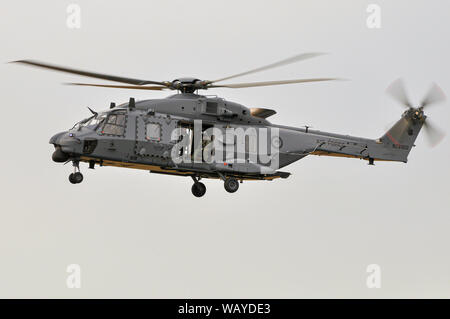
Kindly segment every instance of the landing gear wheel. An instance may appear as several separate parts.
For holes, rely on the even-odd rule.
[[[224,183],[225,190],[230,193],[233,193],[237,191],[239,187],[239,183],[238,183],[237,179],[233,178],[227,178]]]
[[[75,184],[76,184],[76,182],[74,178],[74,173],[72,173],[69,175],[69,179],[70,183]]]
[[[74,179],[77,184],[82,182],[83,180],[83,176],[81,172],[78,172],[74,173]]]
[[[192,190],[192,194],[196,197],[202,197],[206,192],[206,187],[203,183],[199,182],[197,182],[193,184],[191,190]]]
[[[72,173],[69,175],[69,179],[70,183],[75,184],[81,183],[83,180],[83,175],[79,172],[74,172],[76,173]]]

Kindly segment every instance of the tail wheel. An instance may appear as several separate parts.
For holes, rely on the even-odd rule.
[[[227,178],[224,183],[224,187],[227,192],[232,193],[236,192],[239,188],[239,182],[234,178]]]
[[[203,183],[199,182],[197,182],[193,184],[191,190],[192,190],[192,194],[196,197],[201,197],[205,195],[206,191],[206,187]]]

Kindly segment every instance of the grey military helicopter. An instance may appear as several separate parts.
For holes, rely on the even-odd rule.
[[[251,108],[214,96],[200,95],[197,91],[218,88],[243,88],[337,80],[333,78],[320,78],[225,84],[220,82],[315,57],[320,53],[304,53],[287,59],[248,71],[211,81],[188,77],[167,81],[155,81],[115,76],[63,67],[31,60],[21,60],[16,63],[121,83],[121,85],[84,83],[69,83],[73,85],[157,91],[174,90],[178,93],[163,99],[153,99],[137,101],[133,98],[121,105],[111,104],[108,110],[99,112],[89,109],[93,115],[75,124],[72,128],[51,137],[50,142],[56,148],[51,158],[58,163],[73,162],[74,172],[69,175],[69,181],[73,184],[81,183],[84,179],[79,167],[80,162],[88,163],[90,169],[100,166],[112,166],[147,170],[154,173],[192,177],[194,183],[191,189],[194,196],[201,197],[206,193],[206,186],[199,180],[207,178],[223,180],[226,192],[235,193],[244,180],[270,180],[289,177],[290,173],[278,170],[309,155],[330,156],[364,159],[371,165],[376,161],[388,161],[407,162],[407,158],[422,127],[426,129],[430,143],[434,145],[442,139],[444,134],[428,121],[424,111],[428,106],[445,100],[445,95],[435,83],[418,106],[414,106],[410,103],[401,80],[395,81],[386,91],[406,108],[400,119],[379,139],[370,139],[313,130],[306,126],[299,128],[273,124],[266,120],[277,112],[264,108]],[[205,161],[206,154],[222,153],[221,145],[236,155],[240,146],[241,161],[230,161],[228,157],[219,161]],[[240,129],[244,132],[243,139],[217,134],[228,129]],[[255,149],[254,144],[256,149],[265,148],[270,158],[269,162],[251,156]],[[257,143],[250,143],[252,134],[244,133],[254,128]],[[262,129],[276,130],[276,134],[262,134]],[[275,168],[271,163],[276,154],[277,159]],[[174,154],[186,160],[177,161]],[[209,133],[212,128],[217,129],[214,134]],[[178,130],[179,134],[172,134]]]

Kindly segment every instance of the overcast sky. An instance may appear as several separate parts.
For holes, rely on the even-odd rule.
[[[182,76],[215,79],[280,60],[302,52],[326,52],[330,54],[240,79],[244,81],[280,80],[305,77],[342,77],[351,81],[315,83],[244,89],[217,89],[206,92],[246,105],[273,108],[279,113],[271,118],[272,123],[295,126],[309,125],[321,130],[372,138],[380,138],[388,125],[399,118],[403,110],[385,95],[385,88],[398,77],[404,77],[413,103],[418,103],[433,80],[448,94],[450,87],[449,1],[144,1],[96,1],[73,1],[81,7],[81,28],[67,28],[67,7],[72,1],[2,1],[0,5],[0,78],[2,106],[1,208],[0,219],[0,297],[40,297],[251,298],[331,298],[450,297],[449,211],[450,137],[431,150],[420,135],[407,164],[379,162],[374,167],[358,159],[308,157],[283,169],[292,173],[290,179],[267,182],[245,182],[235,194],[228,194],[219,180],[206,180],[207,194],[201,199],[191,196],[191,179],[150,174],[145,171],[109,167],[90,170],[83,164],[84,183],[72,186],[67,179],[72,167],[51,162],[53,146],[47,143],[50,137],[89,115],[88,106],[96,110],[107,109],[111,101],[122,103],[132,96],[137,99],[164,98],[167,93],[64,86],[60,83],[87,80],[80,77],[34,69],[5,62],[28,58],[118,75],[164,81]],[[428,115],[441,128],[449,127],[449,103],[430,108]],[[68,289],[66,266],[77,263],[81,268],[81,289]],[[381,289],[369,289],[366,285],[368,264],[381,266]],[[367,28],[368,4],[377,3],[381,9],[381,28]]]

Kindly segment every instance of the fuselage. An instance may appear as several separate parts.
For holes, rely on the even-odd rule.
[[[218,177],[226,174],[236,176],[242,179],[252,179],[286,177],[286,174],[278,170],[308,155],[342,156],[373,160],[394,160],[405,161],[398,154],[398,149],[387,147],[382,141],[337,134],[302,128],[291,127],[273,124],[251,108],[213,96],[205,96],[187,93],[174,95],[164,99],[156,99],[125,103],[95,115],[78,123],[71,129],[53,136],[49,142],[57,147],[52,159],[59,162],[71,160],[89,162],[91,167],[97,164],[145,169],[154,172],[179,175],[195,175],[205,177]],[[260,156],[262,150],[265,156]],[[229,136],[230,131],[235,135]]]

